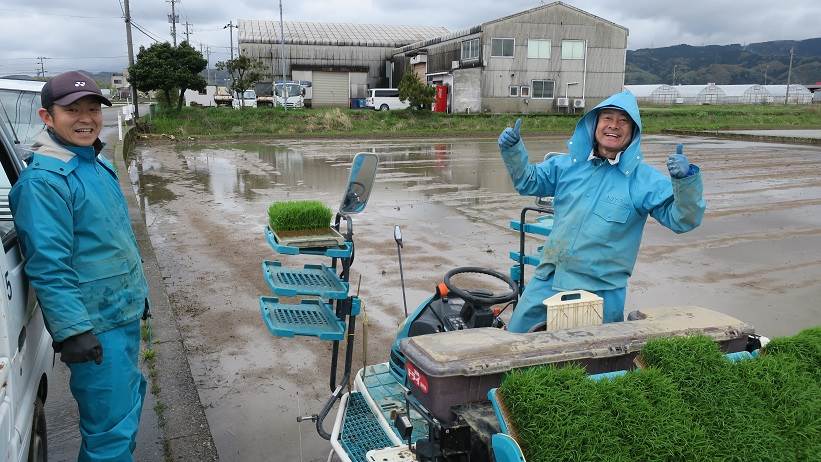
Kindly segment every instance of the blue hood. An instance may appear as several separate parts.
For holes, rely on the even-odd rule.
[[[640,148],[641,134],[641,120],[636,99],[633,94],[626,90],[609,97],[600,103],[581,118],[577,124],[573,135],[568,143],[569,154],[577,161],[583,161],[587,159],[593,147],[595,129],[599,111],[605,107],[615,107],[625,111],[632,119],[634,123],[634,128],[631,142],[622,155],[618,165],[620,170],[626,174],[635,170],[635,165],[641,162],[642,156]]]

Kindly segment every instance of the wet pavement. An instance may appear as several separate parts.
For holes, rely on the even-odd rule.
[[[380,165],[375,187],[365,213],[354,217],[356,252],[351,291],[359,290],[367,313],[367,358],[363,360],[362,335],[356,339],[355,366],[384,361],[403,311],[393,226],[401,225],[405,246],[402,252],[409,309],[429,295],[447,270],[459,266],[483,266],[506,272],[513,263],[507,253],[518,246],[518,235],[507,226],[532,199],[516,195],[501,161],[495,139],[435,141],[415,140],[383,141],[296,141],[191,145],[157,144],[137,146],[130,170],[189,356],[192,371],[221,459],[236,461],[276,460],[324,461],[330,448],[309,422],[297,425],[296,416],[318,412],[329,393],[330,344],[307,338],[283,339],[271,337],[260,319],[257,297],[271,294],[261,275],[261,261],[277,259],[291,266],[328,261],[317,257],[277,257],[264,240],[266,210],[271,201],[317,198],[335,209],[340,200],[353,155],[360,150],[379,153]],[[752,323],[764,335],[786,335],[821,321],[821,179],[821,148],[657,135],[643,139],[645,159],[659,170],[677,142],[685,142],[685,153],[703,169],[708,212],[701,228],[679,237],[650,219],[629,290],[626,310],[649,306],[698,305],[716,309]],[[547,151],[563,151],[563,138],[526,138],[534,162]],[[527,245],[532,254],[539,242],[533,238]],[[325,425],[330,431],[333,413]]]

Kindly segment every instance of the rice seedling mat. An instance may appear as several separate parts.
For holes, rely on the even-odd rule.
[[[821,460],[821,326],[790,337],[775,339],[753,359],[734,362],[725,357],[713,340],[703,336],[656,339],[647,343],[641,351],[641,361],[647,368],[629,372],[619,377],[595,381],[579,366],[541,366],[512,371],[504,378],[496,398],[500,399],[509,434],[514,435],[528,462],[563,461],[783,461]]]

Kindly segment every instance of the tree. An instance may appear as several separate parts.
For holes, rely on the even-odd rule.
[[[179,46],[175,47],[166,42],[153,44],[148,48],[140,47],[135,64],[129,66],[129,82],[140,91],[162,91],[165,100],[169,105],[173,103],[173,97],[177,97],[177,110],[182,107],[185,90],[190,89],[204,92],[206,85],[206,81],[199,73],[206,68],[207,62],[200,53],[186,42],[182,42]]]
[[[409,101],[411,109],[419,109],[424,107],[428,107],[433,103],[435,91],[434,88],[423,83],[415,73],[409,70],[402,78],[399,84],[399,97],[401,101]]]
[[[258,60],[241,55],[233,59],[217,63],[217,69],[228,71],[232,79],[230,89],[239,95],[241,104],[244,108],[244,100],[241,95],[253,85],[263,78],[262,70],[264,65]]]

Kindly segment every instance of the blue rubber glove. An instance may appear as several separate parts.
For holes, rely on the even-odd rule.
[[[667,167],[671,177],[678,179],[684,178],[688,176],[690,172],[690,164],[688,158],[683,153],[683,144],[677,144],[676,153],[670,155],[667,160]]]
[[[508,127],[499,135],[498,142],[499,146],[503,149],[510,148],[517,144],[521,138],[520,134],[520,130],[522,123],[522,119],[520,118],[516,120],[513,128]]]

